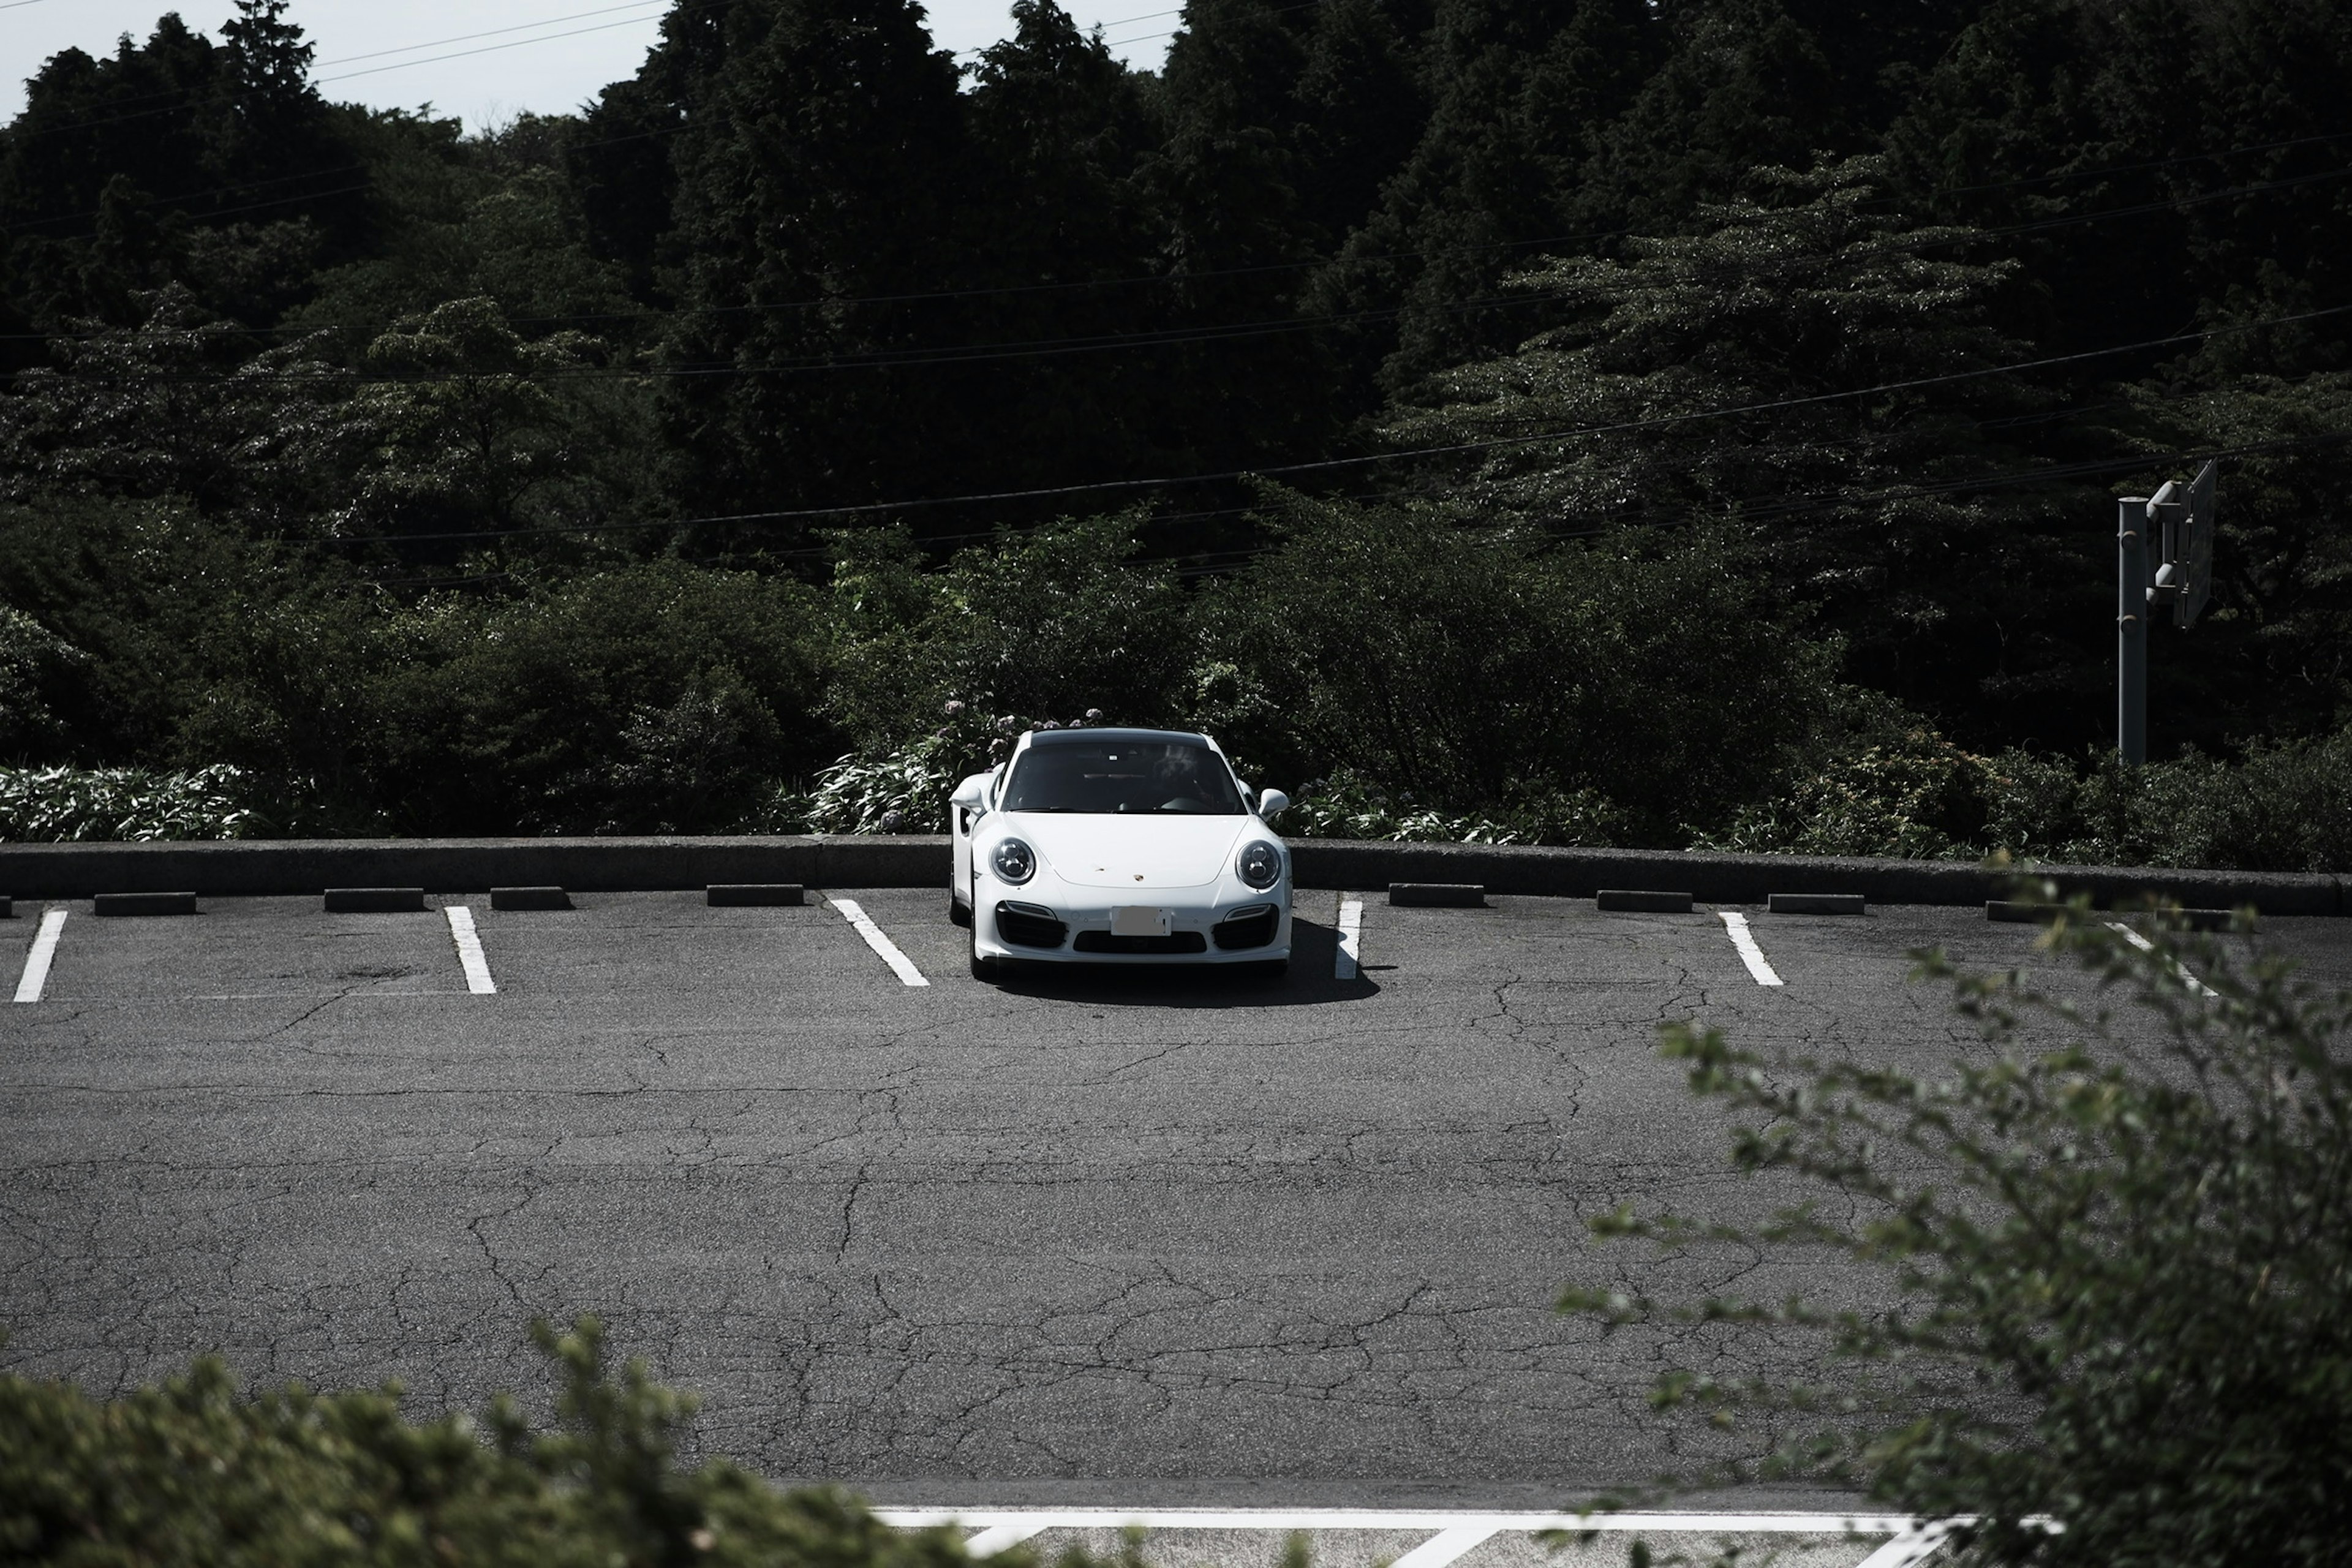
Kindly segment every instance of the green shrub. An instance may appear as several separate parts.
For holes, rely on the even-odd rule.
[[[1416,801],[1409,792],[1391,792],[1351,771],[1342,770],[1327,778],[1302,783],[1278,826],[1286,837],[1304,838],[1578,846],[1612,844],[1620,826],[1616,811],[1607,801],[1587,792],[1573,795],[1557,794],[1521,804],[1497,816],[1480,813],[1451,813]]]
[[[37,745],[52,744],[62,739],[66,729],[54,710],[65,674],[88,664],[88,658],[29,615],[0,602],[0,758],[23,755]]]
[[[518,1568],[953,1568],[971,1561],[952,1531],[898,1531],[881,1523],[856,1498],[830,1489],[780,1490],[722,1459],[683,1468],[675,1444],[695,1402],[653,1384],[638,1362],[609,1376],[596,1322],[583,1318],[568,1335],[534,1330],[563,1376],[559,1430],[535,1432],[508,1399],[495,1402],[480,1429],[460,1414],[414,1426],[400,1415],[396,1389],[319,1394],[294,1385],[243,1400],[219,1361],[199,1361],[187,1374],[102,1404],[67,1385],[0,1376],[0,1561],[74,1568],[120,1568],[131,1564],[416,1568],[457,1563]],[[1018,1547],[992,1562],[1034,1568],[1035,1557]]]
[[[1271,700],[1237,738],[1252,754],[1302,772],[1349,771],[1453,814],[1505,819],[1520,805],[1553,795],[1581,803],[1574,813],[1633,843],[1685,843],[1688,823],[1712,821],[1763,792],[1826,723],[1834,692],[1834,647],[1807,639],[1772,614],[1757,574],[1717,539],[1702,534],[1555,544],[1532,530],[1471,527],[1433,512],[1289,499],[1285,501],[1283,542],[1231,585],[1220,621],[1230,651],[1255,667]]]
[[[710,831],[739,820],[776,780],[806,772],[838,749],[834,731],[817,717],[823,622],[810,594],[788,581],[660,562],[581,576],[513,602],[436,599],[384,626],[374,663],[382,795],[404,830],[452,833],[611,833]]]
[[[1741,806],[1723,830],[1698,837],[1692,847],[1727,851],[1930,858],[1979,857],[1989,809],[1986,798],[1999,784],[1992,763],[1963,751],[1923,724],[1861,745],[1766,799]]]
[[[25,842],[194,840],[265,837],[269,824],[252,804],[252,779],[235,766],[220,764],[191,772],[169,772],[133,768],[0,767],[0,839]]]
[[[2105,752],[2080,763],[2011,750],[1989,757],[1971,754],[1915,721],[1897,733],[1880,727],[1758,802],[1742,805],[1722,829],[1697,837],[1693,847],[1722,850],[1973,859],[1999,850],[2023,863],[2173,866],[2323,873],[2352,868],[2352,729],[2306,740],[2254,744],[2235,763],[2190,752],[2174,760],[2130,767]]]
[[[1032,728],[1061,728],[1059,720],[1033,721],[1015,715],[990,715],[961,700],[950,699],[943,706],[942,722],[930,734],[880,754],[850,754],[819,772],[814,790],[781,786],[767,804],[739,825],[739,831],[782,833],[884,834],[946,833],[948,795],[964,777],[1001,763],[1020,734]],[[1069,727],[1104,721],[1101,710],[1091,710]]]
[[[1765,1226],[1722,1225],[1626,1207],[1591,1225],[1599,1237],[1647,1237],[1668,1247],[1822,1251],[1863,1266],[1891,1287],[1891,1304],[1848,1310],[1726,1295],[1663,1302],[1619,1288],[1571,1289],[1561,1303],[1615,1330],[1638,1321],[1772,1337],[1788,1354],[1810,1342],[1819,1373],[1737,1377],[1686,1364],[1661,1374],[1654,1403],[1759,1433],[1765,1458],[1731,1467],[1732,1476],[1803,1477],[1863,1489],[1878,1504],[1934,1519],[1982,1521],[1958,1533],[1979,1561],[2105,1568],[2337,1562],[2352,1528],[2352,1324],[2342,1309],[2352,1283],[2352,995],[2316,994],[2279,957],[2234,958],[2231,942],[2189,935],[2176,918],[2150,921],[2146,949],[2078,903],[2045,941],[2126,1005],[2073,1000],[2017,976],[1958,977],[1935,954],[1922,955],[1924,973],[1955,981],[1958,1011],[1982,1026],[1990,1050],[1927,1077],[1854,1061],[1758,1057],[1687,1024],[1665,1030],[1664,1054],[1687,1065],[1691,1089],[1739,1115],[1731,1152],[1738,1170],[1791,1178],[1806,1194]],[[2057,1048],[2028,1047],[2021,1035],[2028,1019],[2063,1034]]]
[[[866,532],[839,538],[833,590],[833,652],[826,711],[850,734],[861,754],[878,758],[930,732],[950,700],[994,714],[1073,714],[1097,707],[1127,723],[1156,725],[1193,723],[1202,684],[1217,675],[1201,668],[1210,644],[1202,606],[1168,567],[1140,561],[1136,518],[1102,518],[1055,523],[960,552],[942,568],[927,573],[903,533]]]

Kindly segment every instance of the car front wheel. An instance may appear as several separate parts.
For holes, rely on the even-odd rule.
[[[970,945],[970,968],[972,978],[984,983],[995,983],[1001,977],[1001,963],[998,960],[983,957],[977,949],[976,907],[972,910],[966,910],[962,922],[971,930]]]

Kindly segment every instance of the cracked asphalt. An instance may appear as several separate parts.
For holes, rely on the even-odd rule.
[[[617,1347],[705,1398],[697,1442],[779,1479],[837,1479],[903,1502],[1540,1507],[1730,1450],[1649,1412],[1644,1388],[1667,1357],[1728,1371],[1799,1365],[1807,1351],[1748,1331],[1600,1334],[1549,1307],[1569,1280],[1874,1300],[1880,1284],[1815,1256],[1714,1251],[1673,1259],[1587,1242],[1582,1222],[1624,1201],[1753,1220],[1791,1194],[1729,1173],[1724,1124],[1654,1053],[1661,1021],[1699,1018],[1744,1043],[1930,1067],[1983,1048],[1937,988],[1906,983],[1910,949],[1939,944],[1977,968],[2035,967],[2034,931],[1963,910],[1890,909],[1851,920],[1747,913],[1784,987],[1758,986],[1713,915],[1599,914],[1589,900],[1498,899],[1489,910],[1395,909],[1366,898],[1360,980],[1331,980],[1337,895],[1302,892],[1299,955],[1285,983],[1145,973],[977,984],[939,893],[846,889],[932,982],[903,986],[831,908],[707,909],[696,894],[580,895],[573,912],[475,911],[499,994],[469,995],[442,914],[322,915],[315,900],[212,900],[194,919],[97,919],[73,905],[43,1000],[0,1008],[0,1365],[110,1394],[216,1351],[250,1381],[347,1386],[398,1378],[419,1412],[547,1391],[529,1320],[599,1313]],[[2352,922],[2273,921],[2266,932],[2335,984],[2352,974]],[[36,921],[0,922],[0,986],[12,985]]]

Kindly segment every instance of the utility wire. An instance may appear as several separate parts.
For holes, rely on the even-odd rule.
[[[855,355],[818,355],[760,365],[719,364],[531,372],[416,374],[404,376],[356,376],[345,372],[142,373],[124,379],[218,381],[236,380],[336,381],[352,384],[425,384],[497,374],[534,380],[588,379],[686,379],[903,368],[1047,357],[1269,335],[1393,317],[1419,310],[1440,312],[1496,308],[1560,299],[1561,291],[1486,297],[1440,307],[1404,305],[1371,310],[1278,318],[1218,326],[942,348],[915,347]],[[1777,268],[1834,261],[1849,263],[1878,255],[1896,255],[1950,245],[1972,245],[2016,234],[2135,216],[2352,175],[2350,167],[2249,186],[2234,186],[2191,196],[1985,230],[1931,231],[1907,242],[1772,259]],[[2294,319],[2307,320],[2336,313],[2326,310]]]
[[[176,111],[202,100],[217,89],[212,85],[197,88],[172,89],[116,100],[102,112],[53,124],[19,130],[12,124],[8,129],[10,134],[27,140],[82,129],[100,128]],[[411,52],[488,36],[495,32],[521,30],[525,27],[552,26],[586,16],[598,16],[626,7],[616,6],[550,17],[520,27],[491,30],[421,42],[416,44],[318,63],[313,68],[321,69],[344,63],[380,57],[384,54]],[[643,21],[660,20],[659,16],[641,16],[593,27],[490,47],[496,49],[559,39]],[[674,10],[662,16],[691,13],[728,0],[676,0]],[[441,59],[457,58],[490,50],[466,50],[425,60],[404,62],[410,65],[430,63]],[[316,79],[320,82],[342,79],[401,67],[392,66]],[[110,111],[136,104],[157,104],[157,106],[119,115]],[[651,4],[656,0],[640,0],[640,4]]]
[[[544,373],[551,375],[648,375],[666,378],[824,371],[976,362],[1265,334],[1424,311],[1497,308],[1559,295],[1493,296],[1444,306],[1405,305],[1382,310],[1283,318],[1211,328],[1181,328],[1024,343],[915,348],[850,356],[824,355],[760,366],[682,366],[620,372]],[[1180,284],[1197,279],[1457,252],[1457,247],[1431,247],[1371,257],[1264,265],[1192,274],[1139,275],[1129,279],[713,307],[688,307],[667,311],[583,312],[513,319],[511,326],[605,321],[673,321],[699,316],[990,297],[1134,283]],[[1776,258],[1769,264],[1779,268],[1826,262],[1845,262],[1958,246],[2251,196],[2352,175],[2352,165],[2252,184],[2231,186],[2086,214],[2067,215],[1990,228],[1936,228],[1876,246]],[[1622,229],[1517,241],[1468,249],[1513,249],[1622,235]],[[79,334],[0,333],[0,341],[92,341],[112,333]],[[349,330],[333,323],[320,328],[222,329],[247,335]],[[363,190],[363,184],[287,199],[306,200]],[[428,379],[394,377],[363,379],[362,383]],[[218,216],[278,204],[225,209]]]
[[[1587,426],[1534,435],[1392,450],[1362,456],[1185,475],[829,506],[689,517],[661,521],[584,526],[577,531],[655,526],[680,528],[742,522],[798,521],[911,511],[938,507],[1036,500],[1337,471],[1381,463],[1498,451],[1794,408],[2112,357],[2352,312],[2350,305],[2060,355],[1790,398],[1768,400]]]

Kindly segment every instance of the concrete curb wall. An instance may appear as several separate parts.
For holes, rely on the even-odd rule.
[[[494,887],[555,886],[573,891],[699,889],[711,884],[798,883],[819,887],[947,887],[950,863],[949,841],[942,836],[881,837],[691,837],[345,840],[127,844],[0,844],[0,890],[21,899],[87,897],[104,891],[195,890],[207,896],[316,895],[330,887],[421,887],[432,892],[484,892]]]
[[[195,891],[204,896],[318,895],[330,887],[422,887],[436,892],[483,892],[494,886],[558,886],[574,891],[695,889],[715,883],[800,883],[815,888],[947,887],[950,841],[939,835],[849,837],[701,837],[350,840],[136,844],[0,844],[0,891],[22,900],[83,898],[103,892]],[[2010,879],[1967,863],[1686,852],[1303,840],[1292,844],[1297,884],[1308,888],[1377,890],[1397,882],[1482,884],[1491,893],[1590,897],[1603,888],[1687,891],[1703,902],[1763,904],[1772,893],[1859,893],[1874,904],[1973,905],[2009,893]],[[2042,868],[2066,891],[2087,889],[2102,901],[2133,900],[2153,891],[2196,909],[2246,905],[2277,915],[2334,915],[2348,912],[2343,879],[2334,876],[2116,868]]]
[[[1664,851],[1301,840],[1293,845],[1296,879],[1303,887],[1383,889],[1391,881],[1480,883],[1490,892],[1591,897],[1604,888],[1685,891],[1708,903],[1764,904],[1773,893],[1859,893],[1873,904],[1966,905],[2009,895],[2012,878],[1962,862]],[[2038,868],[2065,892],[2089,890],[2099,902],[2132,900],[2152,892],[2196,908],[2231,908],[2248,903],[2269,914],[2335,915],[2346,911],[2341,879],[2334,876],[2097,867]]]

